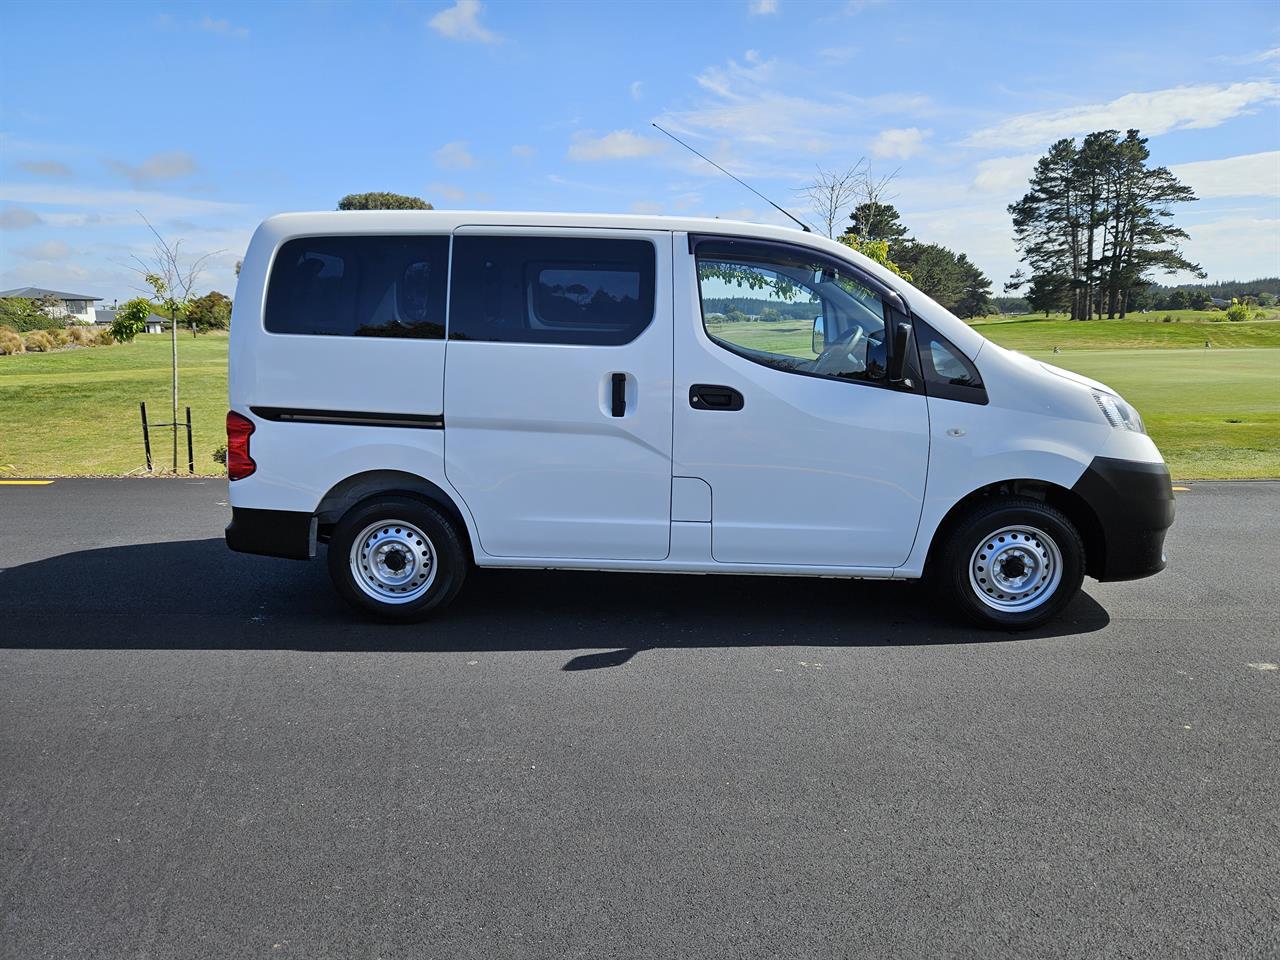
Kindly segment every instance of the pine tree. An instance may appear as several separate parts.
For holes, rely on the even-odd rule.
[[[1089,133],[1078,148],[1072,139],[1058,140],[1038,162],[1027,194],[1009,208],[1014,228],[1014,238],[1031,275],[1017,275],[1008,292],[1030,283],[1028,298],[1044,309],[1065,300],[1072,319],[1090,319],[1105,312],[1110,317],[1126,315],[1132,295],[1150,285],[1152,272],[1176,273],[1183,270],[1203,277],[1202,269],[1182,256],[1178,243],[1189,235],[1172,224],[1172,205],[1195,200],[1194,192],[1163,167],[1148,169],[1149,150],[1137,130],[1128,130],[1123,140],[1116,130]]]

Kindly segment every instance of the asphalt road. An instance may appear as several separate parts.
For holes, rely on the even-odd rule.
[[[501,572],[477,573],[443,620],[406,628],[361,622],[331,594],[323,566],[232,555],[221,544],[226,489],[221,481],[79,481],[0,489],[0,893],[4,957],[339,958],[1277,957],[1280,949],[1280,669],[1280,483],[1197,484],[1180,496],[1168,570],[1152,581],[1088,586],[1060,623],[1029,636],[976,633],[940,618],[915,586],[818,580]]]

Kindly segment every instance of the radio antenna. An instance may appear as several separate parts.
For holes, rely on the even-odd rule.
[[[798,224],[805,233],[812,232],[809,226],[792,214],[731,173],[714,161],[704,155],[688,144],[660,126],[656,122],[651,124],[655,128],[744,187],[748,190],[794,222]]]

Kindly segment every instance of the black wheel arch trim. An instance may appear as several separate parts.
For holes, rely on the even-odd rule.
[[[1174,521],[1175,507],[1170,474],[1166,464],[1101,457],[1095,457],[1070,490],[1090,508],[1096,518],[1103,538],[1100,568],[1091,572],[1100,582],[1135,579],[1152,575],[1164,569],[1166,562],[1163,546],[1167,531]]]

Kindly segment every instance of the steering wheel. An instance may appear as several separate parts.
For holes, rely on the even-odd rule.
[[[823,374],[833,375],[864,372],[866,368],[865,361],[854,353],[865,338],[865,329],[855,322],[851,330],[836,341],[826,346],[814,362],[813,372]]]

